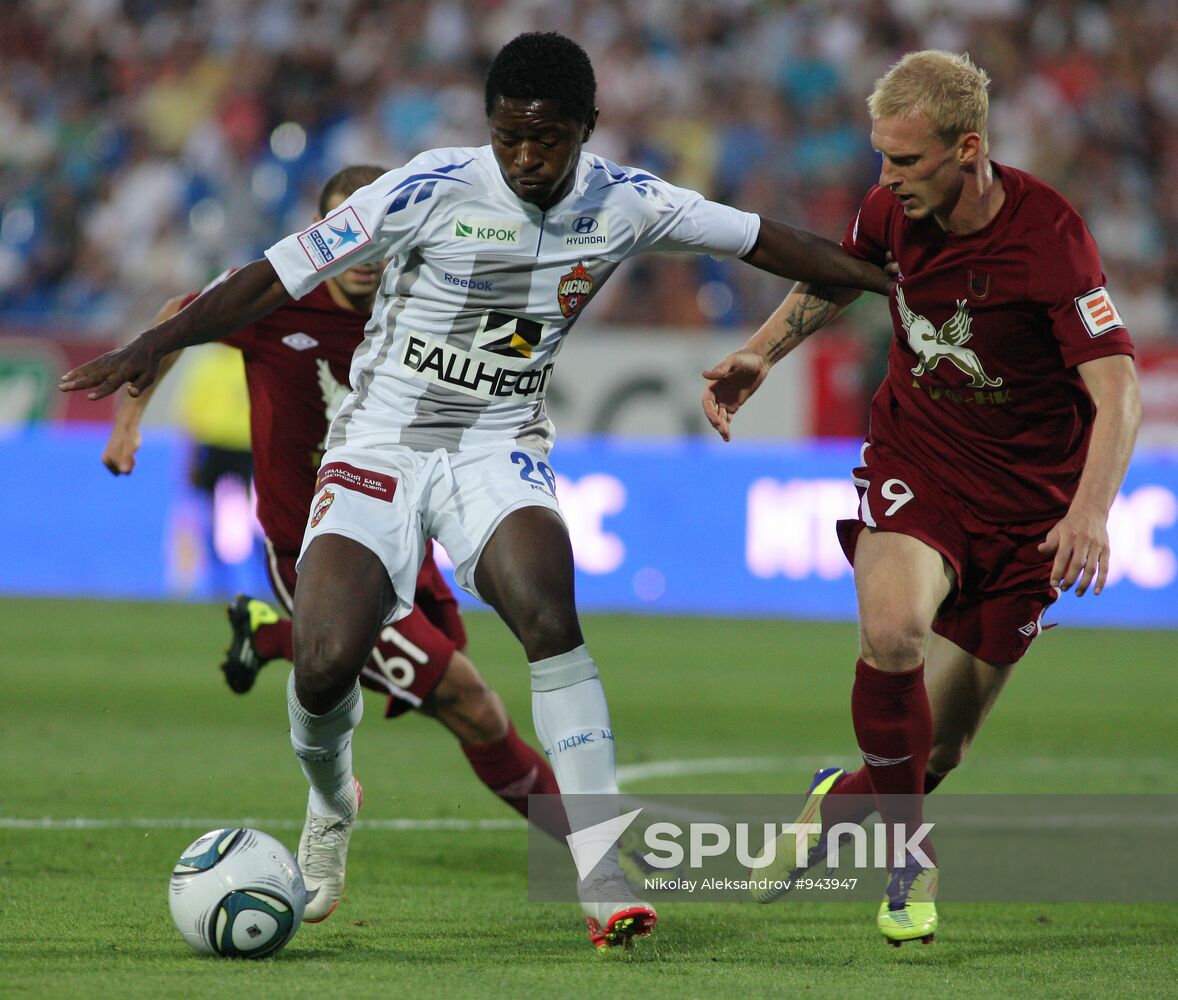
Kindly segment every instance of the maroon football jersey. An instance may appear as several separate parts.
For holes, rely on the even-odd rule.
[[[325,285],[320,285],[301,299],[288,302],[263,319],[228,336],[222,342],[242,350],[250,400],[251,435],[259,521],[277,551],[298,551],[301,545],[329,422],[349,390],[349,371],[353,352],[361,341],[368,314],[345,309],[334,302]]]
[[[888,375],[872,401],[868,439],[917,459],[939,486],[966,501],[979,517],[994,524],[1040,521],[1062,516],[1075,492],[1087,449],[1095,409],[1075,366],[1108,355],[1133,353],[1132,343],[1108,292],[1095,243],[1082,219],[1060,194],[1024,171],[994,164],[1006,198],[996,217],[983,230],[963,236],[945,233],[933,219],[908,220],[893,193],[877,185],[868,192],[841,245],[853,255],[883,265],[887,250],[895,255],[902,276],[889,298],[895,334],[890,347]]]

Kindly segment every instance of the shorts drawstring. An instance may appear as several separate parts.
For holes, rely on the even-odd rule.
[[[444,479],[449,493],[452,494],[456,489],[456,482],[448,451],[444,449],[438,449],[429,453],[425,458],[417,476],[417,480],[409,497],[408,502],[411,508],[417,508],[420,504],[429,487],[436,468],[440,467]]]

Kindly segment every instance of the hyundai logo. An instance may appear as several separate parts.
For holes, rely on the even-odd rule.
[[[573,230],[577,233],[583,235],[593,233],[598,227],[598,221],[593,217],[587,216],[577,217],[572,226]]]

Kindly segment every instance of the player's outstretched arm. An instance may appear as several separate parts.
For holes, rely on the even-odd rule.
[[[834,242],[766,217],[761,217],[759,234],[753,250],[741,259],[759,268],[790,279],[826,286],[836,286],[888,294],[888,279],[882,268],[846,253]]]
[[[101,456],[102,464],[114,475],[128,475],[134,470],[135,458],[141,443],[140,425],[148,404],[157,386],[178,359],[181,352],[177,351],[161,359],[155,382],[136,397],[125,391],[120,397],[116,405],[111,431]],[[152,327],[157,326],[173,316],[180,310],[184,297],[176,296],[166,301],[152,320]]]
[[[831,322],[860,292],[846,288],[831,288],[808,284],[797,284],[783,302],[753,335],[742,349],[731,354],[702,375],[709,380],[702,401],[705,416],[725,441],[730,441],[732,417],[765,380],[771,367],[788,354],[811,334]]]
[[[1107,579],[1110,553],[1107,526],[1108,515],[1127,470],[1140,421],[1141,407],[1134,363],[1128,355],[1115,355],[1079,364],[1077,369],[1097,408],[1087,455],[1076,493],[1065,517],[1052,528],[1038,550],[1045,556],[1054,555],[1050,583],[1066,591],[1075,583],[1077,596],[1082,596],[1094,581],[1093,593],[1099,595]]]
[[[188,346],[215,341],[266,316],[290,298],[268,259],[263,258],[252,262],[204,292],[173,317],[149,329],[123,348],[109,352],[66,373],[58,385],[62,391],[92,390],[87,398],[98,399],[109,395],[125,383],[130,383],[128,394],[138,397],[155,379],[163,356]]]

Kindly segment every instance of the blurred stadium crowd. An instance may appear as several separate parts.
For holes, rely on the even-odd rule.
[[[929,47],[968,51],[993,76],[991,142],[996,160],[1033,171],[1060,189],[1082,211],[1099,243],[1119,307],[1138,341],[1178,338],[1178,20],[1172,0],[1044,0],[835,0],[789,3],[725,0],[20,0],[5,4],[0,43],[0,328],[104,336],[133,332],[166,296],[198,286],[227,266],[242,263],[313,216],[314,196],[324,176],[349,161],[398,165],[424,147],[483,144],[482,74],[499,45],[520,31],[558,29],[578,39],[595,59],[602,116],[590,149],[619,162],[641,165],[714,198],[837,237],[876,173],[864,101],[877,75],[906,50]],[[777,304],[785,288],[779,280],[704,259],[648,258],[619,272],[593,321],[697,328],[753,325]]]

